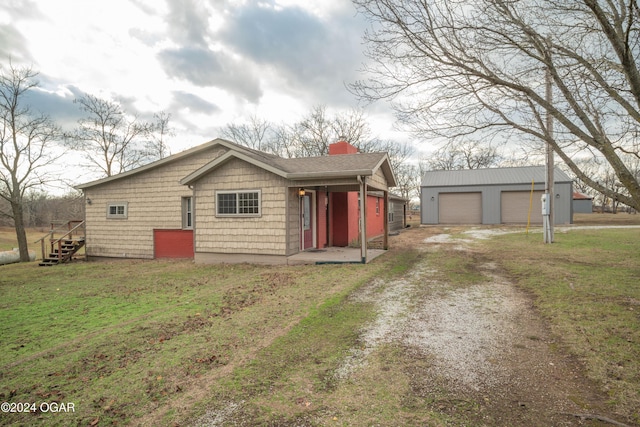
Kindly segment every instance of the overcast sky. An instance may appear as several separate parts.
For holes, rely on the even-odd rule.
[[[173,153],[218,137],[220,127],[232,122],[241,122],[253,114],[276,123],[292,123],[316,105],[326,105],[330,112],[357,106],[357,101],[344,86],[362,77],[358,72],[363,62],[361,39],[366,24],[349,0],[266,0],[262,1],[208,0],[4,0],[0,6],[0,57],[4,66],[10,57],[14,64],[30,65],[39,73],[40,91],[31,95],[31,103],[65,126],[74,126],[80,115],[78,108],[72,101],[83,93],[119,101],[127,111],[149,120],[155,112],[166,111],[172,115],[172,125],[178,134],[170,141]],[[408,139],[392,129],[392,118],[385,104],[368,107],[368,116],[378,137]]]

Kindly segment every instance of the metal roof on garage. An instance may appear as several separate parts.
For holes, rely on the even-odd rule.
[[[546,166],[530,166],[526,167],[491,168],[483,169],[429,171],[424,174],[421,187],[443,187],[466,186],[489,185],[518,184],[529,184],[533,181],[537,183],[545,182],[546,176]],[[554,183],[572,182],[565,172],[556,167],[554,170]]]

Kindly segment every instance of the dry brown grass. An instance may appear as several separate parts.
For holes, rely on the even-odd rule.
[[[15,229],[11,227],[0,227],[0,251],[7,251],[11,250],[17,246],[17,239]],[[40,244],[34,242],[44,236],[48,230],[47,228],[29,228],[27,231],[27,240],[30,250],[36,251],[38,257],[40,257]]]
[[[620,213],[616,214],[606,213],[591,213],[593,214],[576,213],[574,216],[574,224],[579,225],[640,225],[640,214],[636,214]]]

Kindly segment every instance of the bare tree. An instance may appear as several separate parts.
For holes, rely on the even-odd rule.
[[[304,117],[295,125],[296,143],[300,153],[299,157],[320,156],[328,154],[330,144],[346,137],[342,135],[336,135],[334,131],[333,119],[328,116],[326,106],[314,106],[308,115]]]
[[[419,188],[419,183],[416,187],[415,181],[419,174],[418,166],[413,164],[404,163],[395,168],[394,169],[397,184],[396,189],[400,196],[409,200],[415,197],[419,197],[419,192],[415,189]]]
[[[413,147],[409,144],[375,138],[371,138],[371,129],[363,111],[359,109],[353,109],[333,114],[328,113],[326,106],[318,105],[296,122],[292,124],[285,124],[275,125],[256,116],[251,116],[248,123],[237,124],[231,123],[226,125],[222,130],[222,136],[242,145],[255,149],[287,158],[319,156],[329,155],[329,144],[342,140],[349,143],[356,147],[360,152],[387,152],[393,169],[398,174],[401,166],[413,153]],[[403,169],[403,173],[411,169]]]
[[[386,152],[389,156],[390,162],[392,167],[395,171],[399,170],[400,166],[406,163],[414,153],[414,147],[407,142],[401,142],[385,139],[374,139],[367,142],[361,146],[361,151],[366,152]]]
[[[353,0],[359,10],[373,22],[372,30],[365,35],[371,65],[366,68],[369,78],[352,84],[353,90],[365,100],[393,99],[400,119],[418,133],[459,139],[477,133],[495,137],[537,140],[548,143],[574,174],[596,190],[635,208],[640,208],[640,184],[627,159],[640,157],[640,144],[636,136],[640,130],[640,71],[638,67],[640,52],[640,13],[636,0],[522,0],[518,1],[498,0]],[[604,159],[611,167],[621,185],[619,191],[605,187],[585,174],[573,159],[587,155]],[[545,96],[545,80],[548,76],[553,85],[552,99]],[[554,133],[547,127],[545,118],[549,113],[555,120]]]
[[[384,142],[371,137],[371,129],[363,110],[359,109],[352,109],[331,114],[327,111],[327,107],[323,105],[315,105],[310,112],[292,126],[293,142],[298,157],[321,156],[328,154],[330,144],[339,141],[345,141],[356,147],[360,152],[369,152],[376,151],[376,147],[384,146]]]
[[[271,129],[272,125],[265,120],[255,115],[251,115],[248,123],[228,123],[222,130],[222,136],[232,141],[237,143],[259,151],[271,152],[273,143]]]
[[[142,122],[135,116],[131,117],[126,114],[118,103],[103,99],[87,94],[75,100],[87,116],[79,120],[79,126],[72,136],[73,148],[83,152],[90,165],[107,176],[111,176],[126,171],[143,164],[147,159],[144,144],[154,129],[153,123]]]
[[[75,190],[61,196],[54,196],[44,191],[32,190],[25,195],[24,211],[25,223],[26,227],[48,227],[53,224],[65,223],[70,220],[81,220],[84,216],[84,197],[82,193]]]
[[[501,156],[497,147],[490,144],[485,144],[478,141],[465,140],[465,141],[455,144],[450,143],[446,144],[435,152],[428,161],[429,165],[432,170],[447,170],[476,169],[500,166],[501,162]]]
[[[171,114],[164,111],[154,114],[153,130],[150,132],[149,139],[146,144],[146,157],[152,161],[161,159],[171,154],[170,149],[166,140],[167,137],[175,136],[175,133],[173,129],[170,125]]]
[[[272,134],[269,145],[271,153],[286,158],[292,158],[297,157],[296,133],[293,127],[285,123],[282,123],[278,125],[271,125]]]
[[[275,125],[256,116],[251,116],[248,123],[229,123],[222,130],[222,136],[247,147],[279,155],[286,158],[328,155],[329,144],[342,140],[350,143],[363,152],[370,152],[380,148],[393,147],[392,143],[371,138],[371,130],[363,111],[357,109],[331,114],[327,111],[326,106],[318,105],[296,122],[289,124]]]
[[[0,128],[0,197],[8,202],[11,212],[3,212],[3,216],[11,217],[16,233],[21,261],[29,261],[28,245],[24,222],[25,196],[28,191],[45,184],[48,179],[44,170],[56,160],[56,156],[52,154],[53,143],[60,137],[60,130],[48,116],[33,112],[29,107],[24,105],[25,94],[37,86],[35,79],[38,74],[30,68],[17,68],[10,64],[8,68],[0,71],[0,116],[2,120]]]

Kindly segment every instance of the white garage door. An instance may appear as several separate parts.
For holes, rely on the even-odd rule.
[[[532,197],[530,191],[515,191],[511,192],[501,192],[501,222],[507,224],[511,223],[522,224],[526,224],[529,213],[530,205],[530,200],[532,201],[531,206],[531,216],[530,223],[535,224],[542,224],[541,204],[540,199],[544,191],[534,191]]]
[[[471,193],[439,193],[439,224],[482,224],[482,193],[477,192]]]

